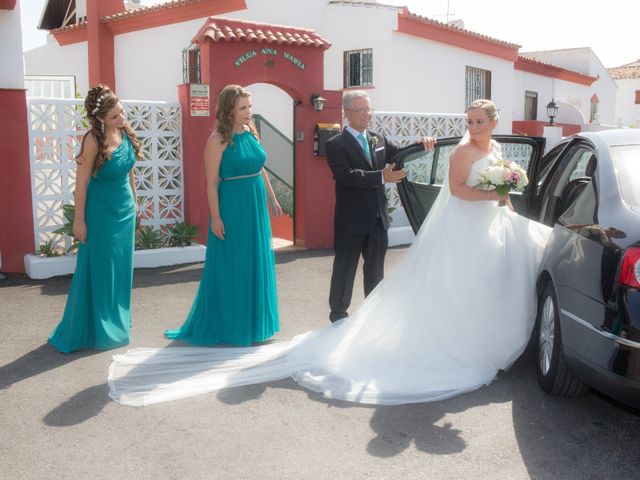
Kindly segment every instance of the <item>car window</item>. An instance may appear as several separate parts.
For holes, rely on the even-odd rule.
[[[450,158],[454,151],[457,145],[445,145],[438,149],[437,163],[436,167],[435,178],[434,184],[442,185],[446,171]]]
[[[430,184],[431,174],[433,166],[434,152],[433,150],[429,152],[422,150],[408,155],[404,159],[404,168],[406,172],[408,181],[419,184],[425,185]]]
[[[589,180],[583,180],[572,188],[576,189],[572,191],[573,197],[566,201],[567,205],[567,209],[563,212],[558,220],[559,223],[568,227],[579,226],[592,225],[596,223],[596,211],[597,199],[596,190],[594,187],[594,182]]]
[[[586,172],[585,174],[587,164],[594,153],[590,150],[581,150],[576,154],[577,162],[574,167],[572,171],[570,177],[570,181],[580,177],[586,177]]]
[[[553,180],[554,184],[553,191],[553,195],[559,197],[567,185],[571,182],[577,179],[586,177],[586,164],[593,155],[593,151],[586,146],[582,145],[578,145],[573,147],[570,151],[568,151],[560,166],[554,174]]]
[[[617,176],[623,199],[629,205],[635,207],[640,207],[640,146],[636,145],[626,146],[612,147],[611,150],[613,159],[617,172]]]
[[[518,164],[527,172],[529,165],[533,151],[533,146],[530,144],[517,143],[505,142],[501,142],[502,152],[502,157],[507,160],[515,161]]]
[[[451,156],[457,146],[457,143],[447,145],[438,145],[435,150],[428,152],[420,151],[407,155],[404,159],[404,165],[407,175],[407,180],[411,182],[426,185],[430,184],[437,185],[442,185],[448,164]],[[532,157],[534,148],[531,144],[508,142],[501,142],[502,156],[503,158],[514,161],[527,170]],[[432,173],[434,175],[432,184],[431,179]],[[434,170],[434,161],[435,163],[435,173]]]
[[[543,210],[543,221],[549,225],[553,225],[571,207],[587,186],[593,186],[594,181],[592,177],[596,170],[597,160],[593,151],[587,145],[579,144],[565,152],[566,156],[560,160],[560,164],[550,179],[549,189],[544,193]],[[589,217],[589,213],[581,213],[580,215]],[[591,220],[587,223],[593,223],[593,214]],[[572,223],[575,219],[566,221]]]
[[[554,165],[556,165],[557,160],[560,154],[566,147],[566,142],[561,144],[553,148],[543,157],[538,175],[537,191],[535,195],[539,195],[546,180]]]
[[[448,164],[451,156],[456,147],[456,143],[452,145],[445,145],[437,146],[435,150],[427,151],[421,150],[410,154],[405,157],[403,161],[408,181],[416,184],[427,185],[442,185]],[[432,184],[432,175],[434,175],[434,179]],[[436,164],[434,173],[434,161]]]

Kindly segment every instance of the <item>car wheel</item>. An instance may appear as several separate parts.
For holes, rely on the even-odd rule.
[[[544,391],[551,394],[573,397],[583,395],[588,391],[587,387],[573,376],[568,368],[563,351],[560,326],[558,305],[552,281],[548,281],[538,300],[538,308],[536,322],[536,348],[538,381]]]

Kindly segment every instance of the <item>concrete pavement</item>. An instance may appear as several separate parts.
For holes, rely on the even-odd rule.
[[[326,400],[288,380],[233,389],[145,408],[121,407],[107,398],[106,374],[112,355],[132,347],[169,345],[162,335],[163,329],[179,326],[193,301],[202,264],[135,271],[134,277],[132,342],[129,347],[107,352],[80,352],[61,356],[45,342],[61,316],[71,277],[65,276],[36,282],[15,274],[0,283],[0,473],[2,479],[394,479],[631,479],[640,476],[640,416],[594,393],[574,400],[547,396],[538,387],[530,351],[488,387],[439,403],[376,407]],[[332,254],[330,250],[288,251],[277,252],[277,270],[282,329],[274,340],[284,340],[327,324],[327,301]],[[406,249],[397,247],[389,251],[387,266],[390,270]],[[353,306],[362,300],[361,275],[357,278]]]

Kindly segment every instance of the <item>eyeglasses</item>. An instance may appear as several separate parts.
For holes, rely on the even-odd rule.
[[[367,113],[374,113],[374,109],[364,107],[366,108],[354,109],[347,109],[345,110],[358,114]]]

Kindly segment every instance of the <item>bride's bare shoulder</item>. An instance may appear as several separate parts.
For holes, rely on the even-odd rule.
[[[450,161],[457,163],[468,163],[472,162],[475,155],[475,148],[467,141],[461,141],[455,148],[451,156]]]

